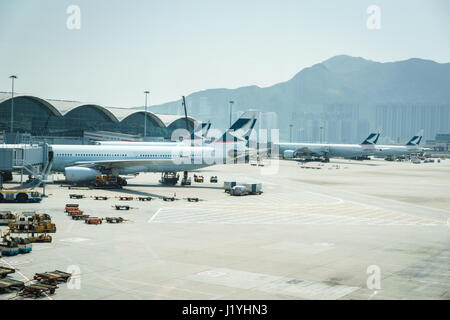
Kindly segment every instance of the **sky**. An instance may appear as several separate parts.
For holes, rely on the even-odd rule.
[[[334,1],[266,0],[127,0],[0,0],[0,91],[11,91],[10,75],[17,75],[15,91],[47,98],[82,101],[108,106],[125,107],[144,105],[144,90],[150,90],[149,104],[153,105],[176,100],[197,91],[214,88],[235,88],[252,85],[264,87],[288,80],[302,69],[323,61],[335,55],[346,54],[381,62],[404,60],[413,57],[432,60],[442,63],[450,62],[450,1],[444,0],[373,1],[357,0]],[[366,22],[374,14],[366,11],[371,4],[379,7],[379,29],[369,29]],[[68,8],[74,5],[80,9],[79,19],[71,12],[67,13]],[[71,30],[67,25],[69,19],[69,26],[80,26]]]

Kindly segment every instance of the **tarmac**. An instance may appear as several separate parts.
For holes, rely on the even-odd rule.
[[[158,183],[160,174],[146,173],[128,180],[128,186],[121,190],[68,189],[57,184],[46,186],[48,197],[38,204],[0,204],[0,210],[44,212],[50,214],[57,227],[52,243],[34,244],[32,253],[0,258],[0,264],[17,268],[14,279],[24,281],[32,278],[35,273],[59,270],[75,274],[68,284],[60,284],[55,294],[41,299],[315,299],[450,299],[450,195],[450,160],[432,163],[389,162],[379,159],[367,161],[333,160],[325,164],[265,159],[263,167],[244,164],[217,165],[195,173],[205,177],[205,182],[185,186],[165,187]],[[129,220],[118,224],[89,225],[72,219],[63,211],[66,203],[77,203],[86,214],[99,217],[122,217]],[[223,191],[223,181],[262,182],[263,194],[233,197]],[[153,196],[153,201],[120,201],[116,196]],[[133,207],[128,211],[117,211],[114,207],[117,203]],[[71,193],[86,195],[83,200],[68,199]],[[112,197],[105,201],[92,199],[95,194]],[[0,299],[11,299],[15,294],[0,294]],[[210,176],[218,176],[219,183],[209,183]],[[162,201],[163,196],[178,198],[173,202]],[[187,202],[187,197],[198,197],[200,202]]]

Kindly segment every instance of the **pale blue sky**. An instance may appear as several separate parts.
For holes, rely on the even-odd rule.
[[[450,1],[401,0],[385,1],[349,0],[344,1],[256,0],[167,0],[163,1],[75,0],[0,0],[0,91],[10,91],[10,74],[17,74],[16,90],[48,98],[78,100],[112,106],[135,106],[144,104],[144,90],[151,90],[150,103],[157,104],[178,99],[195,91],[212,88],[235,88],[248,85],[268,86],[289,79],[302,69],[338,54],[346,54],[383,62],[401,60],[415,57],[450,63]],[[68,15],[65,11],[69,5],[78,5],[81,10],[81,30],[70,30],[65,26]],[[368,5],[377,4],[381,9],[381,30],[369,30],[366,26]]]

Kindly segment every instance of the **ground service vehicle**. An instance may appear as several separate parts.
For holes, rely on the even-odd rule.
[[[25,189],[23,190],[0,190],[0,202],[20,203],[35,202],[37,203],[42,201],[42,197],[40,193],[34,190],[29,190]]]

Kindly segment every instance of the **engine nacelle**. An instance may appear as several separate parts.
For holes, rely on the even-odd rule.
[[[97,175],[101,175],[101,172],[97,170],[89,168],[81,167],[66,167],[65,170],[66,181],[68,182],[72,182],[76,183],[85,182],[91,181],[95,179]]]
[[[283,157],[286,159],[290,159],[294,158],[295,152],[294,150],[285,150],[283,153]]]

